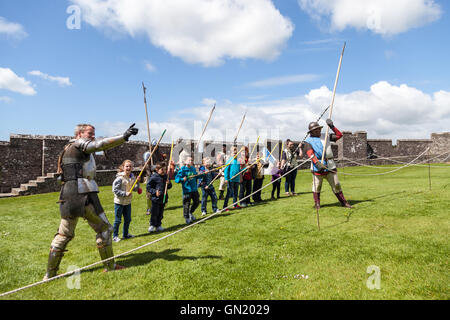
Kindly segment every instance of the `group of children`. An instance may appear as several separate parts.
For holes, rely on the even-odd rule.
[[[218,199],[213,183],[217,178],[222,177],[227,188],[223,206],[224,211],[229,211],[228,204],[231,197],[235,209],[252,205],[249,195],[253,193],[253,202],[257,203],[262,201],[260,189],[263,185],[264,175],[264,169],[267,165],[257,152],[256,161],[250,162],[248,147],[243,147],[239,157],[237,147],[232,147],[230,155],[220,171],[213,168],[213,161],[209,158],[204,158],[198,172],[194,165],[192,156],[185,157],[176,167],[173,162],[169,165],[162,161],[157,163],[152,169],[147,177],[146,190],[150,220],[148,232],[163,231],[162,223],[164,208],[168,201],[168,194],[167,190],[172,188],[171,180],[181,184],[182,192],[183,216],[187,225],[197,220],[193,213],[200,205],[202,217],[207,214],[208,197],[211,199],[213,213],[219,212]],[[119,228],[123,218],[123,239],[135,237],[128,232],[131,221],[131,203],[133,191],[142,192],[139,183],[135,183],[136,177],[132,172],[134,163],[130,160],[125,160],[119,167],[117,175],[112,188],[114,195],[115,219],[113,226],[113,241],[117,242],[121,240],[119,236]],[[273,183],[271,199],[280,198],[280,179]],[[273,182],[283,174],[278,161],[271,171]],[[168,167],[172,168],[169,176]],[[200,200],[199,187],[202,193]],[[134,185],[133,190],[129,189]]]

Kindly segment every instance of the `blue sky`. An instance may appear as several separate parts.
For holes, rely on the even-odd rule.
[[[220,1],[184,0],[157,1],[147,0],[112,1],[96,0],[50,1],[0,0],[0,140],[8,141],[11,133],[50,135],[71,135],[77,123],[92,123],[97,127],[97,137],[120,133],[134,121],[141,130],[137,140],[147,141],[145,113],[141,83],[147,84],[152,137],[158,137],[164,128],[168,130],[167,139],[180,137],[197,138],[213,104],[217,107],[204,138],[218,139],[222,137],[232,138],[244,112],[248,112],[240,138],[253,140],[257,136],[299,140],[304,137],[308,123],[314,120],[330,102],[340,54],[344,41],[346,46],[332,117],[337,127],[346,131],[367,131],[369,138],[428,138],[432,132],[450,131],[450,96],[448,31],[450,26],[448,1],[322,0],[275,0]],[[66,23],[71,14],[65,11],[73,4],[80,9],[80,29],[69,29]]]

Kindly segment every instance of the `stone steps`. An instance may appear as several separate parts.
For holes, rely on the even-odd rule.
[[[35,180],[31,180],[26,183],[22,184],[16,188],[12,188],[10,193],[1,193],[0,198],[12,197],[19,196],[35,194],[40,193],[44,193],[38,191],[45,188],[41,188],[46,184],[54,183],[54,181],[58,175],[57,173],[49,173],[45,176],[38,176]],[[48,190],[44,192],[49,192]]]

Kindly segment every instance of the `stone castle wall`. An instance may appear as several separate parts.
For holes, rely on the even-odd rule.
[[[11,134],[9,142],[0,141],[0,193],[7,193],[23,184],[40,176],[56,172],[58,156],[71,137],[65,136]],[[398,140],[396,145],[392,145],[392,140],[382,139],[367,139],[367,133],[362,131],[355,132],[355,133],[344,131],[343,136],[337,143],[333,143],[332,147],[337,159],[367,159],[370,154],[379,157],[415,157],[429,147],[429,154],[438,155],[450,150],[450,132],[431,134],[431,139]],[[130,141],[120,146],[95,155],[100,181],[99,185],[105,185],[110,184],[115,175],[115,171],[126,158],[132,160],[137,168],[142,167],[144,163],[143,155],[148,149],[148,143],[141,141]],[[202,153],[196,151],[196,140],[183,140],[182,143],[175,144],[173,155],[173,160],[178,163],[178,154],[182,151],[183,147],[191,151],[194,156],[194,162],[197,164],[201,163]],[[273,155],[276,159],[280,159],[282,141],[274,140],[268,140],[255,147],[256,151],[261,151],[265,146],[270,152],[275,147]],[[204,154],[209,154],[214,158],[222,148],[222,142],[206,141],[202,143]],[[163,142],[160,146],[160,151],[169,157],[171,145]],[[231,143],[227,143],[227,151],[231,147]],[[294,141],[296,147],[300,141]],[[253,148],[254,144],[250,144],[249,149]],[[238,149],[243,145],[238,143]],[[342,161],[340,165],[347,165]],[[310,164],[305,164],[306,169]]]

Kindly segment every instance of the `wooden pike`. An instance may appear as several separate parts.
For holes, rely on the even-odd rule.
[[[167,172],[167,178],[165,188],[163,200],[163,205],[165,202],[168,188],[169,180],[169,172]],[[172,161],[173,147],[174,143],[172,139],[172,141],[170,154],[169,161],[169,167],[171,162]]]
[[[198,149],[198,147],[204,134],[210,120],[215,109],[216,105],[215,103],[214,105],[210,112],[207,122],[206,122],[200,137],[198,141],[197,140],[197,145],[195,149]]]
[[[243,124],[244,120],[246,116],[247,110],[244,114],[239,127],[237,132],[236,135],[233,140],[233,144],[236,144],[238,136],[239,133]]]
[[[346,44],[344,41],[344,43],[341,54],[337,72],[333,91],[332,100],[330,106],[329,119],[331,119],[334,104],[336,89],[339,77],[342,61]],[[328,140],[329,126],[326,126],[325,143],[324,142],[322,157],[321,162],[324,163],[325,155],[326,143],[327,145]]]
[[[150,155],[149,160],[148,158],[144,165],[140,173],[136,179],[132,186],[128,191],[128,192],[132,191],[135,186],[137,182],[140,178],[143,172],[147,166],[151,159],[154,152],[157,148],[159,146],[160,142],[162,139],[166,131],[166,129],[165,128],[155,147]]]
[[[142,82],[142,84],[144,95],[144,102],[146,114],[147,127],[148,135],[149,151],[152,155],[151,137],[150,136],[150,128],[148,114],[147,104],[146,97],[146,87],[144,86],[144,82]],[[153,160],[151,160],[151,165],[153,165]]]

